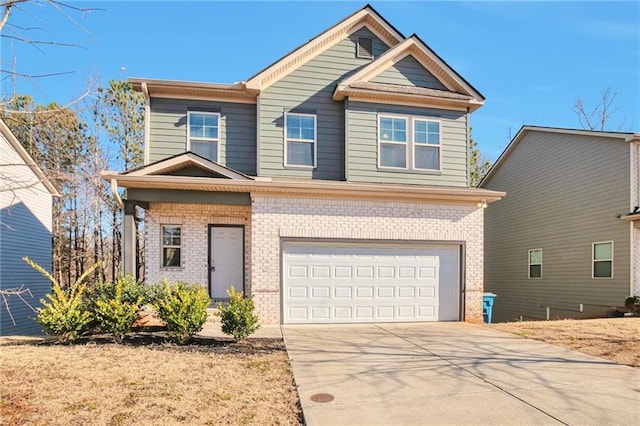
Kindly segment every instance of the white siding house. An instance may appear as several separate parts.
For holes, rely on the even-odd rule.
[[[48,270],[51,270],[52,260],[51,234],[52,230],[52,197],[60,195],[55,189],[3,121],[0,120],[0,290],[18,289],[22,286],[29,289],[32,295],[22,294],[24,301],[15,295],[4,296],[4,300],[0,300],[0,335],[37,334],[42,328],[34,321],[35,313],[25,302],[34,307],[39,306],[39,300],[49,292],[51,283],[23,261],[23,257],[27,256]]]

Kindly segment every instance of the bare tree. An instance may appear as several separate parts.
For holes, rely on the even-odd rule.
[[[614,115],[619,109],[615,103],[618,96],[618,92],[609,86],[601,90],[598,101],[591,107],[586,105],[581,96],[578,96],[574,104],[574,111],[577,115],[580,126],[584,129],[601,131],[610,130],[622,130],[624,126],[624,119],[615,126],[612,121]]]

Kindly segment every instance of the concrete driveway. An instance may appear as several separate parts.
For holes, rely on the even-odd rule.
[[[321,326],[283,326],[283,332],[307,425],[444,425],[500,425],[547,424],[596,425],[637,424],[640,420],[640,374],[637,370],[540,342],[521,338],[477,325],[461,323],[424,323],[418,324],[341,325]],[[310,397],[324,393],[335,397],[331,402],[314,402]]]

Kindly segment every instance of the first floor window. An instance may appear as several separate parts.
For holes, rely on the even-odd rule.
[[[188,150],[213,161],[218,161],[219,129],[220,113],[198,112],[188,111]]]
[[[316,115],[311,114],[289,113],[285,113],[285,120],[286,152],[286,160],[285,165],[290,166],[297,166],[316,167]]]
[[[613,278],[613,242],[602,242],[600,243],[593,243],[593,266],[592,268],[593,278]]]
[[[535,249],[533,250],[529,250],[529,273],[528,278],[542,278],[542,249]]]
[[[173,225],[164,225],[162,228],[162,267],[181,267],[181,227]]]

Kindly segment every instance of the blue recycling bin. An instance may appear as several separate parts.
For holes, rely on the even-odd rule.
[[[483,319],[485,323],[492,323],[492,309],[494,300],[498,295],[491,293],[483,293]]]

